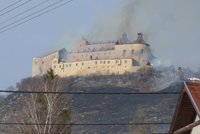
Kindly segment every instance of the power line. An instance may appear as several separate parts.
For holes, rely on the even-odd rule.
[[[1,16],[2,16],[20,7],[26,4],[32,0],[29,0],[25,2],[7,11],[1,14],[0,15]]]
[[[96,95],[129,95],[133,94],[134,96],[134,94],[139,95],[146,95],[161,94],[159,95],[166,94],[180,94],[180,92],[76,92],[68,91],[54,92],[48,91],[50,92],[42,91],[25,91],[17,90],[19,91],[4,90],[0,90],[0,94],[1,92],[4,93],[9,93],[24,94],[80,94],[80,95],[84,94],[82,95],[86,94],[93,95],[91,94]]]
[[[15,125],[26,126],[30,126],[34,125],[39,126],[47,125],[48,126],[127,126],[136,125],[140,126],[143,125],[141,126],[146,125],[169,125],[172,123],[170,122],[151,122],[147,123],[149,122],[145,123],[61,123],[57,124],[53,123],[21,123],[5,122],[0,122],[0,125]]]
[[[0,12],[1,12],[7,9],[12,6],[13,6],[18,3],[22,1],[23,0],[19,0],[15,2],[0,10]]]
[[[44,10],[49,8],[50,7],[55,5],[56,4],[55,3],[44,8],[39,10],[36,12],[34,12],[34,13],[27,16],[21,19],[7,25],[1,28],[0,29],[1,30],[0,33],[2,33],[14,28],[25,23],[38,17],[49,12],[65,5],[75,0],[70,0],[68,1],[67,1],[62,4],[57,6],[50,9],[35,16],[34,16],[33,15],[38,13]],[[31,16],[32,16],[34,17],[28,19],[24,21],[22,21],[22,22],[15,25],[12,24],[14,24],[21,21],[22,20],[26,19],[27,18]],[[60,0],[60,1],[56,3],[57,4],[61,2],[62,1],[64,0]],[[7,28],[6,30],[5,28],[7,27],[9,27],[10,28]],[[10,27],[9,26],[10,26],[10,25],[14,25]],[[1,29],[5,29],[3,30]]]
[[[15,18],[28,12],[36,8],[49,1],[50,0],[46,0],[34,6],[29,9],[26,10],[10,18],[4,21],[0,22],[0,24],[3,24]]]
[[[15,132],[4,131],[0,131],[0,133],[13,134],[28,134],[24,132],[19,132],[15,131]]]
[[[48,6],[41,9],[35,12],[33,12],[33,13],[26,16],[13,22],[9,24],[4,26],[5,27],[0,28],[0,30],[5,29],[3,28],[9,27],[9,26],[21,21],[22,20],[23,20],[36,14],[46,9],[48,9],[48,8],[60,3],[61,2],[65,0],[60,0],[50,5],[48,5]]]
[[[40,124],[36,123],[6,123],[0,122],[0,125],[11,125],[9,126],[14,125],[26,126],[35,125],[40,125],[38,126],[44,125],[48,125],[46,126],[50,125],[65,126],[113,126],[111,127],[116,126],[144,126],[159,125],[170,125],[171,123],[172,122],[162,123],[154,123],[156,122],[152,123],[108,123],[104,124],[100,123],[75,123],[59,124],[48,124],[44,123]],[[166,132],[150,133],[149,133],[148,131],[148,134],[169,134]],[[17,133],[21,134],[21,132],[11,132],[1,131],[4,133],[11,133],[15,134]]]
[[[4,131],[0,131],[0,132],[4,133],[13,134],[22,134],[26,132],[16,132],[18,131],[14,132],[10,132]],[[158,133],[153,133],[147,132],[149,133],[143,133],[146,134],[168,134],[168,133],[156,132]]]

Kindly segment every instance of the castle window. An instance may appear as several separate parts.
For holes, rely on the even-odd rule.
[[[42,61],[42,64],[44,64],[44,61]]]
[[[99,62],[95,61],[95,65],[96,64]]]
[[[131,53],[134,54],[134,49],[132,49]]]
[[[68,64],[66,64],[66,67],[68,67]]]
[[[90,60],[92,60],[92,56],[90,56]]]
[[[123,50],[123,56],[126,55],[126,50]]]
[[[84,65],[83,61],[82,64],[83,65]]]
[[[144,54],[144,49],[142,49],[141,52],[141,54]]]
[[[127,60],[123,61],[126,63],[127,63]]]
[[[107,61],[102,62],[105,64],[106,62]]]
[[[76,66],[78,66],[78,63],[76,63]]]
[[[71,67],[71,64],[69,64],[69,67]]]
[[[107,61],[107,63],[110,63],[110,61]]]

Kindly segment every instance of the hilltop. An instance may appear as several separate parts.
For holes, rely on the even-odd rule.
[[[167,94],[159,95],[155,94],[145,95],[138,94],[126,95],[99,95],[70,95],[71,109],[71,122],[82,123],[123,123],[146,122],[171,122],[172,117],[176,104],[178,94]],[[181,83],[175,82],[176,78],[174,75],[173,69],[169,68],[164,71],[151,69],[149,70],[141,70],[137,73],[132,74],[100,76],[78,77],[63,78],[66,83],[65,87],[67,91],[88,92],[106,92],[110,93],[115,92],[132,92],[130,93],[139,92],[179,92],[181,88]],[[140,132],[140,129],[147,131],[158,132],[166,132],[169,128],[169,124],[167,125],[157,125],[152,127],[146,126],[106,126],[72,126],[72,134],[91,134],[95,133],[99,134],[103,134],[107,133],[112,134],[133,134],[129,132]],[[1,121],[9,122],[13,122],[13,116],[24,116],[19,114],[23,105],[24,97],[22,94],[9,94],[6,98],[2,99],[0,108],[1,116],[0,114]],[[29,82],[33,78],[28,78],[24,80],[18,84],[25,84]],[[6,130],[10,127],[8,126],[1,126],[1,131]],[[40,79],[39,77],[33,79]]]

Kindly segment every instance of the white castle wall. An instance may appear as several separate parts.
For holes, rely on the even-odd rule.
[[[120,74],[133,72],[137,71],[140,67],[149,65],[150,55],[151,54],[150,50],[149,45],[145,43],[142,37],[142,33],[138,33],[138,38],[135,43],[124,44],[116,43],[95,44],[91,44],[84,40],[80,42],[76,45],[76,51],[72,53],[65,54],[66,50],[64,49],[57,51],[51,53],[42,57],[33,58],[32,67],[32,76],[41,75],[45,74],[49,68],[52,68],[56,74],[62,77],[71,76],[98,74],[106,75],[107,74]]]
[[[137,71],[140,67],[141,66],[134,66],[134,62],[133,59],[120,59],[122,60],[116,59],[117,60],[112,59],[114,60],[92,60],[86,61],[72,62],[66,63],[60,62],[62,63],[56,63],[52,64],[52,68],[54,69],[55,73],[56,74],[62,77],[73,76],[77,76],[96,75],[101,75],[116,74],[120,74],[129,73]]]

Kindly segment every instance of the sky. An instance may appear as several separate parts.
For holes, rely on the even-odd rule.
[[[151,48],[154,54],[159,60],[159,64],[189,67],[195,69],[200,67],[200,51],[199,37],[200,35],[200,7],[199,9],[200,1],[198,0],[118,0],[75,0],[63,6],[34,19],[8,31],[1,33],[1,28],[23,17],[59,0],[49,0],[44,4],[30,12],[28,12],[9,22],[3,23],[6,20],[25,10],[29,9],[33,6],[38,4],[46,0],[22,0],[18,5],[22,4],[23,2],[30,1],[22,6],[7,13],[4,13],[10,9],[2,11],[2,9],[19,0],[1,0],[0,9],[0,60],[1,64],[0,71],[0,89],[4,89],[11,85],[13,86],[22,79],[31,76],[32,57],[40,56],[57,49],[60,49],[64,47],[69,50],[73,49],[75,43],[79,41],[83,37],[91,41],[98,41],[115,40],[119,38],[123,32],[127,32],[129,40],[136,40],[138,32],[143,32],[147,42],[151,44]]]

